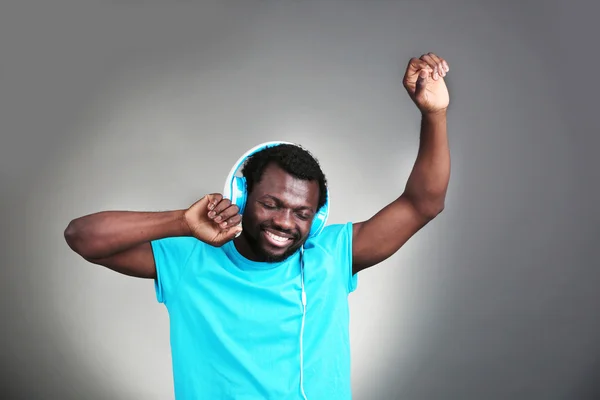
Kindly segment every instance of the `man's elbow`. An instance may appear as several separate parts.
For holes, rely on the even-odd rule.
[[[442,213],[445,207],[445,203],[443,199],[442,200],[428,201],[422,201],[415,205],[415,207],[423,218],[428,221],[432,220]]]
[[[63,235],[66,242],[71,249],[76,252],[79,253],[78,249],[80,240],[79,239],[79,232],[77,228],[75,220],[71,220],[65,229]]]
[[[71,249],[78,254],[85,258],[86,258],[91,251],[89,240],[86,240],[84,230],[78,220],[72,220],[67,226],[64,231],[63,235],[66,242]]]
[[[432,219],[436,217],[444,211],[445,207],[445,203],[443,201],[434,211]]]
[[[401,196],[409,200],[413,207],[421,217],[427,221],[435,218],[443,211],[445,207],[446,189],[440,189],[434,190],[406,190]]]

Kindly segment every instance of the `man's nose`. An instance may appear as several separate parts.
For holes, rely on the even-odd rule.
[[[291,230],[294,228],[294,224],[292,210],[282,208],[276,211],[272,221],[283,230]]]

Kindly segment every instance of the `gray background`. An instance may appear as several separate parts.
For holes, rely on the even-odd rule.
[[[600,168],[595,160],[599,147],[597,23],[592,2],[524,1],[520,5],[489,2],[446,1],[182,1],[89,1],[3,2],[0,8],[0,160],[2,236],[1,301],[2,399],[166,399],[173,398],[167,312],[155,299],[152,282],[128,278],[85,262],[69,250],[61,234],[71,218],[104,209],[162,210],[186,207],[207,192],[220,191],[231,164],[247,149],[268,139],[300,142],[317,154],[330,181],[333,223],[366,219],[401,193],[417,151],[419,114],[402,87],[401,78],[409,58],[432,50],[449,60],[451,104],[449,123],[453,170],[445,211],[389,260],[360,274],[359,290],[351,296],[354,398],[419,400],[600,399],[599,263],[595,250],[599,232]]]

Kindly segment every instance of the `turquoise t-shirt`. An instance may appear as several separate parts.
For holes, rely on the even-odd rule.
[[[304,279],[307,302],[303,340],[303,387],[308,400],[351,400],[348,294],[357,288],[357,276],[352,274],[352,223],[328,225],[319,235],[305,243],[303,255],[299,251],[281,263],[261,263],[248,260],[239,254],[232,240],[221,247],[213,247],[191,237],[166,238],[152,242],[157,272],[155,287],[158,301],[165,304],[169,314],[174,385],[176,400],[229,399],[242,400],[303,399],[300,387],[300,337],[303,309],[301,299],[301,257],[304,265]]]

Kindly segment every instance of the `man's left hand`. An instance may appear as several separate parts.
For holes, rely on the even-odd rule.
[[[449,70],[449,65],[444,59],[432,53],[427,53],[418,58],[412,58],[408,64],[404,78],[403,83],[409,95],[423,114],[430,114],[445,113],[449,103],[449,94],[444,79]]]

